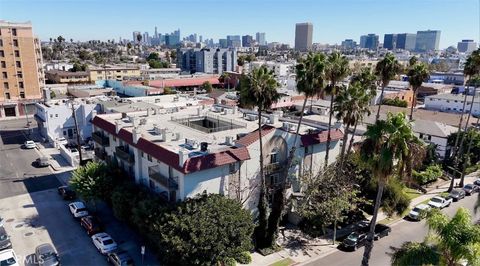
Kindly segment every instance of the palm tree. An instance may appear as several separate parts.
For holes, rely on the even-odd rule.
[[[410,119],[412,122],[413,118],[413,109],[416,104],[417,94],[418,90],[421,86],[423,82],[429,78],[429,73],[427,65],[423,63],[416,63],[410,67],[407,74],[409,83],[412,88],[413,92],[413,99],[411,107],[410,115]]]
[[[441,212],[437,209],[433,210],[427,214],[427,223],[430,233],[423,243],[414,243],[410,242],[404,243],[400,249],[395,249],[392,255],[392,265],[445,265],[452,266],[459,265],[462,261],[466,260],[469,265],[478,265],[480,262],[480,226],[474,225],[469,212],[464,208],[459,208],[455,215],[451,218]]]
[[[400,72],[402,68],[398,61],[392,53],[387,53],[383,59],[378,62],[375,69],[375,73],[379,78],[381,82],[381,86],[382,86],[379,104],[376,119],[377,120],[379,119],[383,98],[384,90],[388,85],[391,80]]]
[[[358,118],[355,122],[352,134],[352,138],[350,140],[349,146],[346,153],[350,154],[354,141],[353,135],[354,137],[357,129],[358,123],[362,121],[365,114],[370,115],[369,103],[374,96],[375,98],[376,92],[376,76],[372,72],[371,67],[365,67],[360,69],[360,71],[352,76],[351,79],[350,84],[359,83],[364,90],[367,95],[368,93],[369,100],[363,108],[358,114]]]
[[[340,165],[343,165],[343,162],[345,154],[349,132],[350,127],[355,125],[361,118],[366,110],[370,100],[370,95],[365,89],[359,82],[356,82],[348,86],[342,86],[338,93],[337,97],[335,99],[334,108],[334,112],[336,112],[336,120],[342,120],[345,130],[343,138],[343,143],[340,155]],[[353,132],[351,137],[353,138]]]
[[[473,141],[475,138],[474,133],[475,135],[475,129],[471,127],[470,131],[465,133],[465,135],[471,134],[469,142],[467,146],[467,152],[464,154],[463,159],[462,171],[461,175],[461,179],[459,185],[459,186],[463,187],[464,183],[465,174],[466,168],[471,162],[470,161],[470,152],[473,142]],[[476,124],[479,125],[480,121],[480,116],[478,116],[477,119]]]
[[[240,98],[240,104],[245,107],[249,108],[258,107],[258,127],[260,155],[260,167],[259,171],[260,179],[260,190],[258,206],[258,225],[255,230],[255,236],[257,247],[260,248],[271,246],[271,243],[267,243],[266,238],[266,234],[268,225],[267,216],[267,206],[266,191],[264,173],[263,151],[262,130],[262,111],[269,109],[273,103],[277,102],[280,96],[276,89],[279,85],[274,78],[273,72],[268,70],[265,65],[261,67],[253,69],[248,75],[242,75]]]
[[[349,73],[349,64],[347,58],[338,52],[334,52],[328,56],[327,61],[325,68],[325,76],[328,81],[329,79],[329,84],[326,88],[326,92],[331,96],[330,103],[330,109],[328,129],[327,138],[324,168],[328,167],[329,154],[331,139],[331,126],[333,114],[333,105],[338,89],[338,83],[342,81]]]
[[[394,172],[395,161],[399,160],[403,155],[408,153],[408,143],[416,138],[413,133],[411,125],[406,118],[405,113],[399,113],[395,114],[387,113],[387,120],[378,120],[372,125],[368,126],[365,134],[366,138],[361,147],[360,153],[362,161],[369,167],[377,181],[378,187],[374,208],[373,216],[370,223],[370,229],[368,234],[362,261],[363,266],[368,266],[373,245],[374,231],[376,223],[378,212],[380,206],[384,188],[390,176]]]
[[[294,140],[288,155],[284,175],[287,179],[290,171],[297,146],[297,142],[306,104],[308,99],[309,98],[320,95],[323,91],[324,87],[324,72],[326,55],[320,53],[314,54],[309,52],[306,59],[300,61],[296,67],[297,91],[305,96],[297,126],[296,132],[294,136]],[[266,238],[266,242],[272,245],[275,243],[275,237],[277,233],[281,215],[285,205],[286,197],[285,193],[287,180],[285,180],[274,190],[274,201],[272,204],[272,210],[269,217]]]

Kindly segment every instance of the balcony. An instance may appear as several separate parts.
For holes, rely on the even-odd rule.
[[[95,156],[100,159],[103,160],[105,160],[107,155],[107,154],[104,150],[96,148],[94,151]]]
[[[284,170],[285,170],[285,168],[284,164],[276,163],[273,163],[266,165],[264,169],[266,175],[271,174],[272,174],[280,172]]]
[[[134,155],[129,153],[129,151],[123,146],[118,146],[115,148],[116,156],[119,158],[131,164],[132,163],[134,163]]]
[[[165,176],[161,174],[158,168],[158,166],[153,166],[148,168],[149,176],[152,179],[159,183],[165,187],[170,189],[173,190],[178,190],[178,185],[177,181],[173,178],[170,178]]]
[[[109,138],[106,136],[102,134],[104,133],[98,132],[93,132],[92,135],[92,139],[97,143],[103,146],[109,147]]]

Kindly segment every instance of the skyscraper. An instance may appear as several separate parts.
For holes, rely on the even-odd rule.
[[[472,40],[463,40],[460,42],[458,42],[457,46],[458,52],[465,53],[470,53],[477,49],[477,43]]]
[[[390,50],[393,50],[397,48],[397,34],[386,34],[384,35],[383,48]]]
[[[135,43],[139,42],[138,41],[137,36],[142,34],[141,33],[140,31],[134,31],[132,35],[132,41]]]
[[[241,47],[241,39],[240,35],[228,35],[227,38],[227,46],[230,47],[234,47],[236,48]]]
[[[236,49],[213,49],[205,48],[201,49],[193,48],[185,48],[181,49],[177,49],[177,66],[183,70],[193,74],[194,73],[199,72],[211,74],[221,74],[225,71],[234,71],[237,65],[237,54]]]
[[[256,41],[258,45],[267,45],[267,43],[265,37],[265,33],[263,32],[257,32],[256,35]]]
[[[219,44],[220,48],[227,48],[228,46],[228,44],[227,39],[219,39]]]
[[[437,50],[439,49],[439,43],[441,31],[437,30],[429,30],[425,31],[417,31],[415,50],[418,52],[425,52]]]
[[[251,47],[253,43],[253,36],[249,35],[246,35],[242,36],[242,46],[245,47]]]
[[[397,39],[396,48],[405,50],[412,51],[415,49],[416,38],[416,34],[408,33],[404,33],[400,34],[397,34]]]
[[[377,50],[379,45],[379,36],[375,34],[369,34],[361,36],[360,41],[360,47],[363,48],[371,50]]]
[[[345,49],[350,50],[355,48],[357,44],[356,42],[351,39],[344,39],[346,40],[342,41],[341,45],[343,49]]]
[[[313,24],[308,22],[306,23],[298,23],[296,24],[295,37],[295,50],[300,51],[306,51],[310,50],[312,46]]]
[[[44,84],[44,77],[42,65],[42,56],[40,43],[38,39],[34,37],[31,23],[16,23],[0,20],[0,68],[2,73],[0,88],[0,118],[24,115],[26,111],[30,114],[34,112],[35,108],[35,102],[43,97],[41,90]]]

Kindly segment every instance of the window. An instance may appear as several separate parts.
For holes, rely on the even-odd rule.
[[[144,152],[142,151],[140,151],[140,154],[143,159],[144,157]]]
[[[272,152],[270,155],[270,163],[273,164],[278,163],[278,153],[276,152]]]
[[[150,162],[152,162],[152,156],[148,154],[147,155],[147,160]]]
[[[67,133],[64,129],[63,134],[65,137],[67,134]]]
[[[16,67],[20,68],[21,66],[21,62],[20,61],[16,61]]]
[[[23,78],[23,74],[22,71],[17,71],[17,77],[19,78]]]
[[[16,47],[18,47],[18,40],[13,40],[13,45]]]
[[[118,140],[116,138],[116,136],[112,136],[114,141]]]
[[[1,66],[2,68],[6,68],[6,62],[5,61],[1,61]]]
[[[229,166],[229,173],[232,174],[236,172],[236,163],[230,163]]]
[[[20,52],[17,50],[15,50],[14,53],[15,53],[15,57],[20,57]]]
[[[50,118],[53,118],[53,114],[50,114]],[[65,131],[64,132],[65,134]]]
[[[12,34],[13,36],[17,36],[17,29],[13,28],[12,30]]]
[[[2,77],[5,79],[9,78],[8,77],[7,72],[2,72]]]
[[[4,51],[2,50],[0,50],[0,57],[4,57]]]
[[[19,88],[22,88],[23,90],[24,86],[24,82],[19,82]]]
[[[6,92],[8,93],[5,93],[5,97],[6,99],[10,99],[10,93]]]
[[[55,117],[58,118],[58,114],[55,114]]]
[[[20,92],[19,96],[20,94],[20,98],[25,99],[25,92]]]

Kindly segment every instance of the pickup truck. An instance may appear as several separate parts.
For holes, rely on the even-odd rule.
[[[433,208],[437,208],[441,209],[450,206],[453,200],[451,197],[444,198],[439,196],[434,196],[427,204]]]

